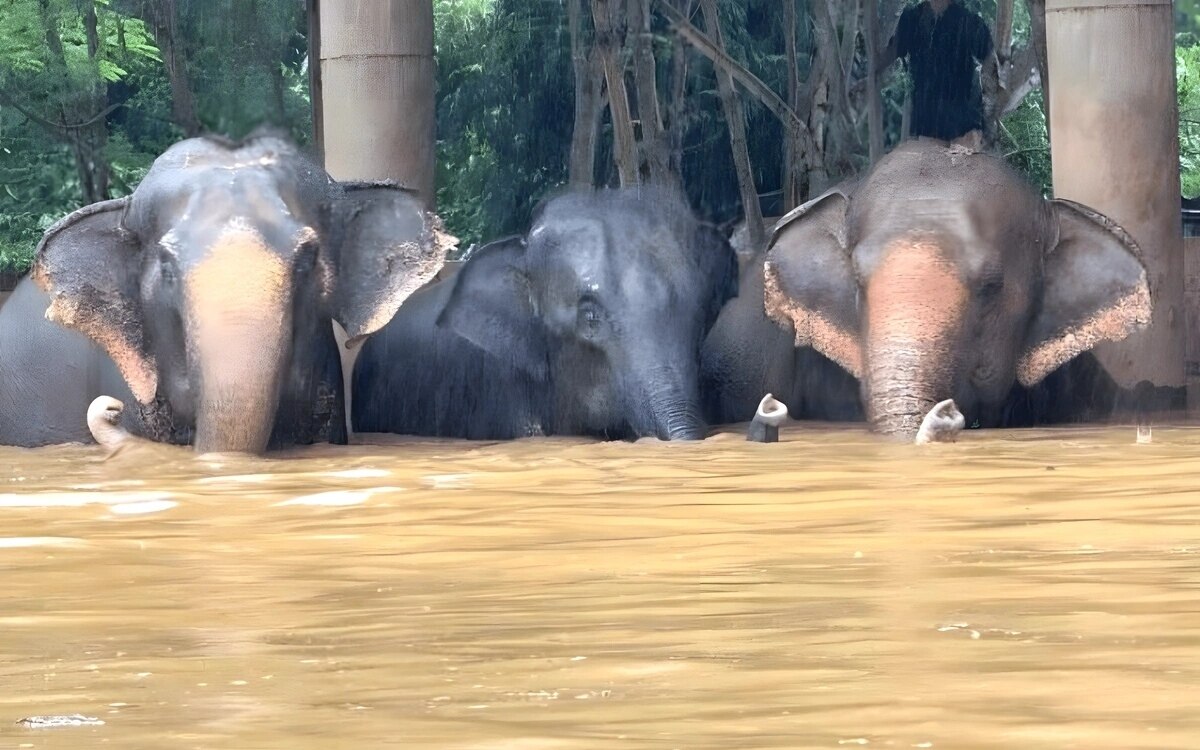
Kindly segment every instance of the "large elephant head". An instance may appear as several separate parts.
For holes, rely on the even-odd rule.
[[[1151,306],[1146,271],[1134,241],[1111,220],[1077,203],[1044,200],[1018,175],[995,157],[917,140],[898,147],[857,184],[835,190],[797,209],[778,225],[765,266],[767,312],[794,326],[797,345],[814,347],[860,379],[867,416],[884,433],[915,434],[925,413],[941,400],[953,397],[968,416],[1005,399],[1015,379],[1027,386],[1036,384],[1059,366],[1104,340],[1117,341],[1149,324]]]
[[[206,137],[180,142],[159,157],[131,197],[84,207],[49,229],[37,251],[32,278],[52,297],[47,317],[90,336],[112,357],[139,403],[141,430],[157,440],[194,443],[199,451],[261,452],[273,444],[345,439],[345,427],[340,370],[330,320],[337,320],[353,339],[367,336],[388,322],[404,299],[439,270],[446,250],[436,222],[407,191],[391,186],[339,184],[305,158],[287,140],[259,134],[239,144]]]
[[[644,187],[638,190],[563,195],[544,204],[524,241],[499,242],[480,250],[461,270],[438,322],[546,386],[549,430],[559,434],[593,434],[611,437],[656,436],[663,439],[702,439],[707,433],[700,406],[698,370],[700,344],[725,301],[737,292],[736,256],[719,232],[696,221],[684,203],[672,193]]]

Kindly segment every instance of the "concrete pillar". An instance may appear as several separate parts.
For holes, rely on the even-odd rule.
[[[394,180],[417,191],[430,208],[434,204],[435,130],[435,75],[432,0],[319,0],[321,132],[326,170],[338,180]]]
[[[1185,328],[1183,247],[1181,231],[1177,101],[1174,56],[1174,18],[1171,0],[1046,0],[1046,13],[1054,187],[1057,197],[1079,201],[1111,217],[1131,233],[1145,254],[1154,306],[1152,327],[1122,342],[1100,346],[1095,353],[1118,384],[1129,388],[1145,380],[1159,387],[1181,388],[1185,382]]]

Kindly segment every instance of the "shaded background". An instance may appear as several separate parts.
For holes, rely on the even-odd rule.
[[[262,122],[284,126],[302,144],[310,140],[307,22],[303,0],[9,0],[0,14],[0,273],[9,278],[24,271],[43,230],[68,211],[95,200],[129,194],[157,154],[179,138],[207,130],[240,137]],[[434,0],[438,71],[438,209],[464,246],[523,229],[537,200],[566,182],[573,121],[574,87],[566,6],[558,0]],[[738,188],[711,64],[685,47],[679,48],[663,18],[651,23],[660,76],[665,76],[680,48],[687,55],[682,133],[682,176],[693,205],[708,219],[722,223],[741,216]],[[722,24],[730,54],[779,93],[787,87],[784,29],[778,0],[720,0]],[[1200,196],[1200,31],[1195,0],[1177,0],[1177,66],[1181,122],[1181,181],[1185,197]],[[1036,89],[1004,121],[997,144],[1007,159],[1049,192],[1050,159],[1040,92]],[[783,132],[774,116],[745,96],[749,152],[765,216],[782,209]],[[900,136],[906,81],[901,66],[895,66],[883,91],[888,144]],[[602,124],[597,182],[615,182],[606,119]],[[806,2],[796,4],[801,68],[813,43]],[[1016,3],[1015,43],[1028,39],[1030,22],[1023,2]],[[996,0],[966,0],[966,4],[992,20]],[[840,169],[847,174],[866,165],[865,147]]]

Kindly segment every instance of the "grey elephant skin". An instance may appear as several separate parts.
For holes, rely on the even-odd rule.
[[[552,199],[539,208],[527,237],[498,241],[476,251],[454,277],[419,292],[379,334],[366,342],[354,378],[354,424],[357,431],[502,440],[534,435],[583,435],[614,439],[703,439],[707,434],[699,393],[699,347],[723,304],[737,292],[736,255],[718,230],[695,220],[690,210],[672,191],[646,188],[567,194]]]
[[[939,401],[953,397],[970,422],[987,421],[1015,385],[1032,388],[1061,366],[1102,341],[1117,341],[1150,324],[1150,293],[1138,246],[1118,225],[1096,212],[1070,201],[1045,201],[1025,180],[997,158],[929,141],[911,141],[898,147],[858,182],[836,189],[797,209],[777,226],[764,270],[765,306],[772,318],[793,328],[796,346],[811,346],[859,379],[868,419],[879,432],[914,436],[925,414]]]
[[[765,311],[763,267],[766,253],[760,250],[744,266],[737,297],[726,304],[704,343],[702,351],[702,388],[707,419],[713,423],[725,424],[751,421],[764,394],[772,393],[786,404],[793,419],[830,421],[860,421],[864,419],[857,380],[840,367],[810,347],[796,347],[790,323],[781,324],[769,318]]]
[[[111,395],[127,403],[123,424],[134,434],[163,442],[194,445],[199,452],[259,452],[284,445],[346,440],[343,379],[331,321],[336,320],[355,342],[381,328],[410,294],[438,272],[446,251],[435,218],[425,212],[412,194],[391,185],[337,183],[284,139],[262,132],[240,142],[208,137],[181,141],[159,157],[131,197],[88,206],[51,227],[38,247],[32,272],[0,312],[0,443],[25,446],[87,440],[86,405],[98,395]]]

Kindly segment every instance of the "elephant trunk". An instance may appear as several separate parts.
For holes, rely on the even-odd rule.
[[[261,453],[266,450],[273,430],[283,380],[291,353],[292,308],[287,266],[252,236],[222,245],[190,273],[186,281],[189,360],[198,381],[195,448],[199,452]]]
[[[968,293],[956,269],[937,244],[917,241],[895,242],[887,248],[879,266],[867,287],[867,366],[863,381],[864,398],[870,423],[878,432],[910,438],[916,435],[925,416],[936,404],[952,395],[955,349],[967,307]]]
[[[639,436],[655,436],[662,440],[703,440],[708,434],[700,403],[698,377],[695,372],[690,373],[680,372],[677,367],[672,365],[653,369],[640,377],[642,395],[640,408],[634,408],[638,416],[634,427]],[[683,359],[677,361],[695,361]]]

